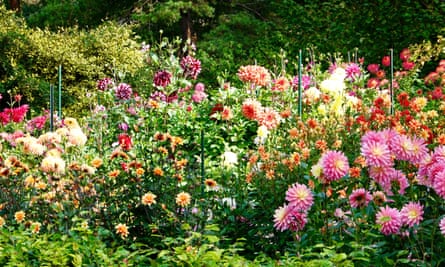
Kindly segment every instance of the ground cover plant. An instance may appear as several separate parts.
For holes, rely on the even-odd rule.
[[[445,227],[443,200],[445,196],[445,160],[444,103],[445,66],[443,44],[415,46],[383,55],[380,63],[367,63],[357,55],[347,60],[342,57],[320,58],[311,51],[303,51],[308,59],[290,63],[283,55],[281,65],[272,69],[257,65],[242,65],[236,74],[216,76],[220,87],[210,88],[198,80],[203,67],[191,46],[178,53],[181,43],[164,39],[159,44],[143,45],[138,52],[144,55],[143,79],[135,81],[121,77],[101,77],[86,99],[90,108],[86,116],[77,117],[72,114],[44,113],[31,118],[28,113],[30,108],[19,95],[11,96],[10,105],[1,112],[0,225],[0,263],[13,265],[19,262],[30,265],[169,265],[208,266],[250,264],[254,266],[306,265],[337,266],[440,265],[442,261]],[[422,64],[434,61],[437,67],[423,78],[419,75]],[[301,65],[299,73],[287,73],[287,64]],[[57,252],[47,256],[47,247]],[[52,132],[48,120],[54,118]]]

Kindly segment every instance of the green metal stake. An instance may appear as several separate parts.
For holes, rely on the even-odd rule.
[[[299,52],[298,69],[298,112],[300,119],[302,116],[302,51],[300,48]]]
[[[204,167],[204,131],[201,127],[201,133],[200,131],[201,139],[201,174],[201,193],[203,199],[204,197],[204,178],[205,174]]]
[[[52,133],[53,129],[53,123],[54,117],[53,119],[54,109],[54,88],[52,84],[50,84],[50,130]]]
[[[63,66],[59,65],[58,72],[58,116],[60,121],[62,117],[62,111],[61,104],[62,100],[61,100],[62,78],[62,67]]]

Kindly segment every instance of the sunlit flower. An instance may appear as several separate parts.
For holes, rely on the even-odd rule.
[[[73,128],[69,130],[68,135],[68,142],[72,145],[77,146],[81,146],[85,145],[87,141],[87,137],[80,128]]]
[[[15,212],[14,216],[15,220],[19,223],[23,222],[25,218],[25,214],[26,215],[24,211],[19,211]]]
[[[237,74],[241,81],[245,82],[249,82],[254,84],[258,86],[265,86],[270,82],[271,78],[269,71],[265,68],[260,66],[252,65],[249,65],[245,66],[241,66],[239,69]]]
[[[404,205],[400,212],[402,217],[402,220],[403,224],[410,226],[408,227],[412,227],[415,225],[419,225],[420,223],[423,219],[423,213],[424,213],[423,209],[423,205],[417,202],[408,202],[410,203]]]
[[[318,101],[320,98],[322,93],[321,92],[318,88],[314,87],[311,87],[304,91],[303,95],[304,99],[310,103],[312,103]]]
[[[238,163],[238,157],[236,153],[229,151],[227,151],[223,153],[221,157],[222,159],[222,165],[226,167],[232,167]]]
[[[312,176],[316,177],[317,178],[321,178],[321,177],[323,170],[323,166],[319,163],[316,164],[311,167],[311,172]]]
[[[308,211],[310,208],[313,204],[313,195],[311,191],[306,185],[302,184],[295,183],[287,190],[286,195],[286,199],[289,203],[289,205],[294,207],[298,210]]]
[[[115,226],[116,232],[117,234],[121,236],[121,238],[125,239],[129,234],[128,228],[125,224],[119,223],[119,224]]]
[[[151,205],[156,203],[156,200],[154,200],[158,197],[156,195],[150,192],[149,192],[145,194],[144,194],[141,199],[142,204],[144,205],[151,206]]]
[[[320,160],[323,170],[324,179],[328,182],[338,180],[348,174],[349,170],[349,163],[347,158],[342,151],[326,151],[322,156]]]
[[[180,192],[182,193],[177,194],[176,199],[176,204],[182,207],[184,207],[188,206],[191,202],[191,198],[190,194],[185,192]]]
[[[353,191],[349,197],[349,200],[351,207],[356,208],[362,208],[367,206],[372,199],[372,195],[367,191],[363,188],[361,188]]]
[[[380,207],[379,211],[376,215],[376,223],[381,227],[380,230],[384,235],[387,235],[394,234],[398,233],[402,225],[402,222],[400,213],[397,209],[386,206],[387,207]]]
[[[48,173],[52,172],[58,174],[64,174],[66,165],[65,161],[61,158],[56,156],[46,156],[42,161],[40,167],[42,171]]]

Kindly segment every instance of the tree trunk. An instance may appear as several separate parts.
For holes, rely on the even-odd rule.
[[[20,11],[20,0],[9,0],[10,9],[18,12]]]
[[[187,10],[181,12],[181,19],[182,37],[182,41],[183,45],[188,46],[186,45],[191,44],[192,40],[192,28],[191,15],[189,10]],[[188,52],[187,50],[186,54]]]

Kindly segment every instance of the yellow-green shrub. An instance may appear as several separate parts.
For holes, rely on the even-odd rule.
[[[103,24],[97,28],[87,31],[74,28],[61,29],[57,32],[52,32],[46,29],[31,29],[21,20],[0,5],[0,51],[2,55],[0,59],[0,78],[4,85],[0,89],[1,94],[7,92],[23,94],[33,108],[42,107],[48,107],[49,97],[49,84],[58,85],[58,67],[62,65],[62,99],[64,112],[81,112],[87,107],[90,97],[86,97],[87,94],[94,95],[96,81],[106,76],[113,76],[117,81],[133,74],[143,65],[143,57],[137,39],[134,35],[130,26],[109,22]]]

